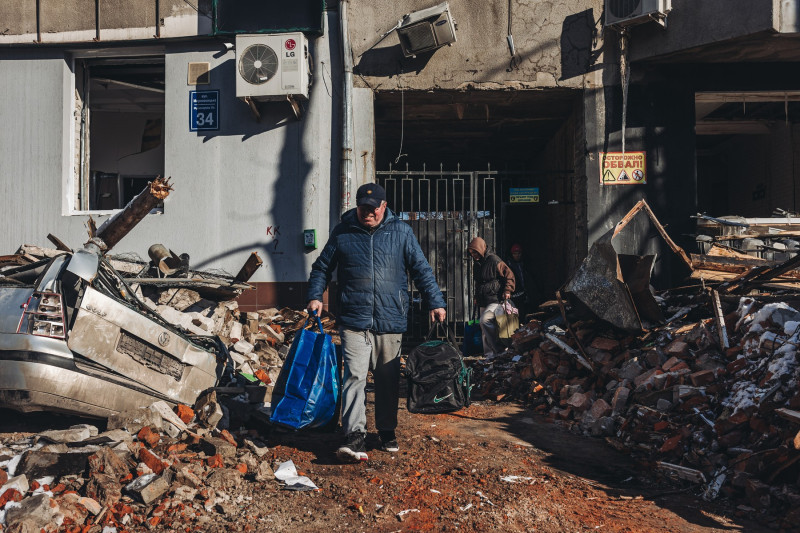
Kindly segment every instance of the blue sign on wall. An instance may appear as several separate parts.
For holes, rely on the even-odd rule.
[[[539,193],[539,188],[512,188],[510,190],[510,203],[538,203],[540,198]]]
[[[206,90],[204,91],[190,91],[190,131],[210,130],[215,131],[219,130],[219,90]]]

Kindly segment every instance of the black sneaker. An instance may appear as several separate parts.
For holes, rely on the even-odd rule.
[[[361,432],[352,432],[345,437],[345,441],[338,449],[336,453],[338,458],[344,462],[352,462],[367,461],[368,457],[365,448],[365,434]]]
[[[389,452],[399,452],[399,446],[394,431],[380,431],[379,435],[381,443],[381,450]]]

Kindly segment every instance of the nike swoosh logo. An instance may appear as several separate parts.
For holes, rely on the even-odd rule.
[[[446,396],[441,398],[440,398],[437,396],[434,397],[433,402],[435,403],[439,403],[444,400],[453,395],[453,393],[451,393]]]

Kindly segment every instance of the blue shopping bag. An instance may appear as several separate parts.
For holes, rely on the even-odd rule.
[[[279,399],[273,402],[271,422],[297,429],[323,426],[333,418],[336,409],[340,388],[336,351],[330,335],[325,334],[319,317],[315,317],[320,333],[305,329],[308,319],[301,330],[297,332],[276,383],[275,392]]]

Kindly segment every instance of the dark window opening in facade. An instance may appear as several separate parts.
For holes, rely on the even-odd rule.
[[[76,131],[75,210],[80,211],[110,211],[122,208],[156,177],[164,175],[164,162],[165,72],[163,56],[155,57],[84,59],[75,62],[76,92]]]
[[[800,90],[781,90],[777,91],[702,92],[695,95],[698,204],[699,211],[715,217],[732,216],[759,218],[790,214],[797,217],[800,210],[800,168],[797,164],[800,153]]]

